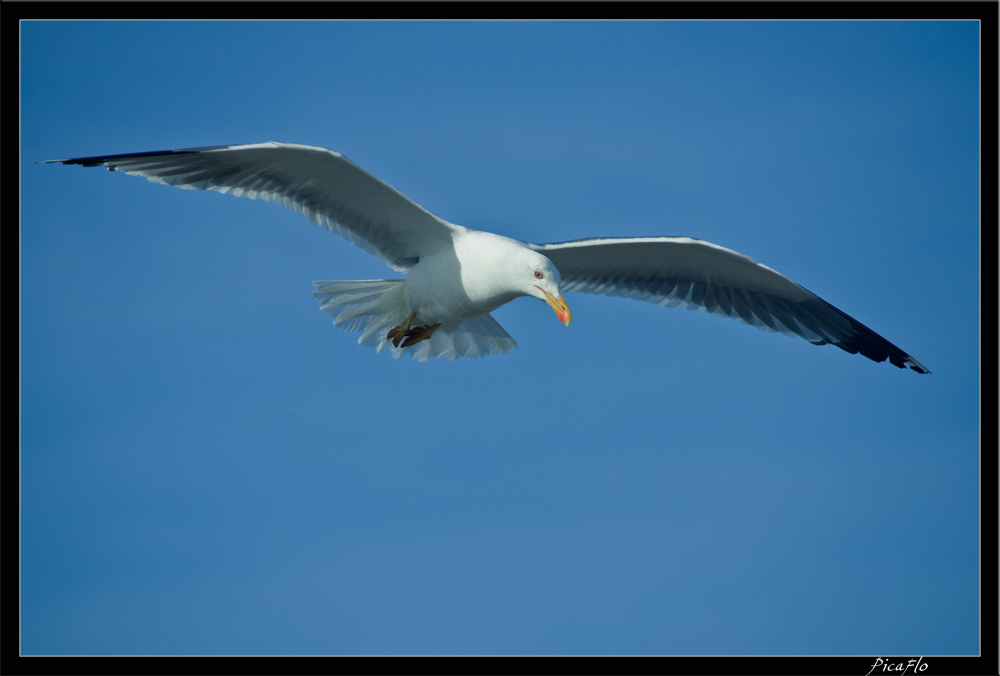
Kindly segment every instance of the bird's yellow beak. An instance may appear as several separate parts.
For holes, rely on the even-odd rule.
[[[554,296],[543,289],[547,302],[553,309],[556,313],[560,321],[564,322],[564,325],[568,326],[571,320],[571,313],[565,301],[561,295]]]

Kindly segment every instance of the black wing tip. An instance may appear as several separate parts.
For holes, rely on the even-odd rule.
[[[847,314],[813,294],[815,301],[811,303],[807,302],[799,303],[800,314],[792,313],[793,318],[801,322],[804,314],[822,329],[822,321],[818,321],[810,309],[816,310],[815,300],[819,301],[818,309],[832,310],[851,324],[851,330],[849,335],[835,336],[832,341],[810,341],[817,345],[829,342],[852,354],[859,354],[878,363],[888,360],[893,365],[902,369],[908,368],[920,374],[932,374],[929,370],[912,357],[877,333]],[[822,334],[822,330],[816,332],[816,327],[810,327],[814,332]]]
[[[110,156],[108,157],[76,158],[68,159],[63,159],[43,161],[42,163],[60,163],[64,165],[70,165],[74,164],[86,167],[103,166],[107,161],[112,160],[115,156]],[[108,168],[113,170],[113,166]]]
[[[899,355],[893,354],[889,354],[879,359],[865,354],[865,355],[877,362],[888,360],[891,364],[901,369],[909,368],[919,374],[925,374],[930,375],[932,372],[907,354],[903,353]]]
[[[901,369],[909,368],[919,374],[931,374],[931,371],[914,359],[891,344],[885,341],[896,353],[886,350],[885,346],[868,343],[852,342],[834,342],[836,346],[852,354],[860,354],[878,363],[887,361],[893,365]]]
[[[97,156],[50,160],[39,162],[43,163],[56,163],[78,165],[86,167],[102,166],[121,160],[127,160],[139,158],[187,154],[195,154],[207,151],[225,149],[233,146],[220,145],[195,148],[154,151]]]

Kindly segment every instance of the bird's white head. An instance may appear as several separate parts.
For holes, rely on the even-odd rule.
[[[526,286],[527,294],[543,300],[551,306],[561,321],[568,326],[571,320],[571,313],[560,292],[561,276],[554,264],[546,257],[532,250],[531,255],[526,257],[527,266],[523,273]]]
[[[519,241],[487,232],[465,229],[462,236],[456,240],[455,253],[461,264],[462,281],[466,294],[491,310],[520,296],[533,296],[549,304],[563,323],[568,325],[571,318],[570,311],[560,292],[561,274],[554,264],[545,256]]]

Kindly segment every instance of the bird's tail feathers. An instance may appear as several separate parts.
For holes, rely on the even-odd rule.
[[[394,346],[387,338],[388,332],[405,321],[409,313],[404,297],[404,279],[383,280],[316,281],[313,294],[321,303],[321,310],[333,318],[334,325],[346,331],[363,333],[357,343],[377,349],[378,353],[388,347],[394,358],[399,358],[405,353],[418,361],[425,361],[432,357],[454,360],[460,357],[476,358],[492,354],[505,353],[518,346],[516,342],[488,313],[471,319],[456,326],[443,325],[432,334],[431,338],[405,348]]]

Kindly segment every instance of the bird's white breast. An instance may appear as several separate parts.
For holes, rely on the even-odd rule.
[[[515,240],[485,232],[468,230],[454,239],[454,246],[421,258],[419,262],[409,270],[406,279],[405,298],[411,312],[417,313],[417,323],[440,323],[449,326],[489,312],[525,293],[517,291],[517,285],[511,271],[511,258],[519,256],[526,248]]]

